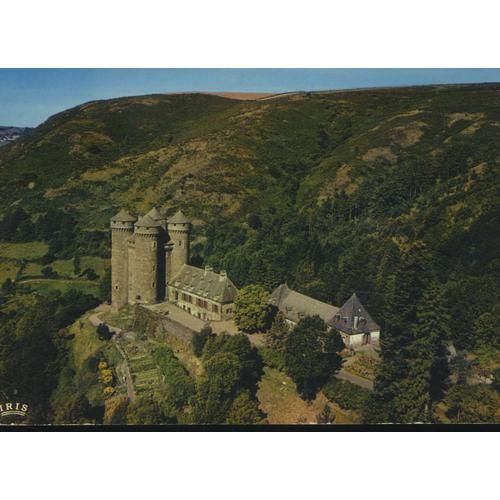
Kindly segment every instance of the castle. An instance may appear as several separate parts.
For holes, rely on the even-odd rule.
[[[189,265],[191,222],[180,210],[169,219],[164,211],[154,208],[139,219],[123,209],[111,218],[112,252],[111,262],[112,274],[112,309],[116,311],[127,304],[153,304],[168,300],[194,316],[207,321],[217,321],[230,319],[233,314],[233,305],[237,290],[225,272],[217,273],[210,267],[202,269]]]
[[[112,309],[116,311],[127,304],[155,304],[161,302],[172,303],[194,316],[204,321],[222,321],[232,319],[237,289],[224,271],[217,273],[210,267],[198,268],[189,264],[191,222],[180,210],[170,219],[163,210],[153,209],[139,219],[122,208],[111,220],[112,248]],[[282,314],[289,327],[296,325],[303,317],[317,315],[324,320],[328,328],[333,328],[340,332],[347,348],[355,349],[368,344],[379,344],[380,328],[361,303],[355,293],[340,308],[320,301],[290,289],[286,284],[281,284],[270,294],[270,303]]]

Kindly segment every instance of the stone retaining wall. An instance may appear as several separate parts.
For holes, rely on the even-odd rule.
[[[133,330],[146,337],[153,337],[159,340],[165,340],[170,334],[188,346],[191,346],[192,338],[194,331],[188,327],[177,322],[167,316],[150,310],[140,305],[136,305],[134,311],[135,316],[134,321]]]

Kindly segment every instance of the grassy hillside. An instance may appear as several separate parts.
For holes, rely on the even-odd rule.
[[[181,205],[196,218],[207,221],[216,216],[226,216],[244,221],[251,205],[257,203],[268,207],[278,204],[278,197],[296,195],[301,207],[316,205],[340,188],[351,194],[362,185],[363,179],[407,168],[418,158],[414,179],[427,179],[435,173],[430,166],[444,155],[456,162],[463,157],[469,170],[479,172],[497,162],[500,128],[499,85],[447,86],[328,93],[296,94],[272,100],[242,101],[203,94],[159,95],[91,102],[51,117],[29,136],[0,151],[0,192],[3,211],[16,202],[33,213],[46,210],[48,204],[74,211],[86,228],[105,228],[110,215],[122,204],[138,211],[147,210],[152,204]]]

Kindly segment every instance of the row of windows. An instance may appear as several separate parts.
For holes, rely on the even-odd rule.
[[[207,310],[212,310],[212,312],[218,313],[219,311],[219,306],[215,304],[211,304],[207,301],[199,298],[195,298],[190,295],[183,292],[181,294],[181,300],[188,303],[194,303],[193,300],[194,299],[197,306]],[[178,300],[178,295],[176,291],[175,294],[175,300]]]

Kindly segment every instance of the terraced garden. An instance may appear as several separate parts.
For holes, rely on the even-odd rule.
[[[370,380],[374,381],[379,364],[378,354],[368,351],[366,353],[362,352],[355,355],[355,359],[349,363],[344,365],[344,370],[360,377]]]
[[[142,392],[153,391],[161,382],[161,375],[150,354],[153,345],[149,342],[142,342],[129,339],[122,339],[119,344],[123,349],[127,357],[135,391],[139,394]]]

